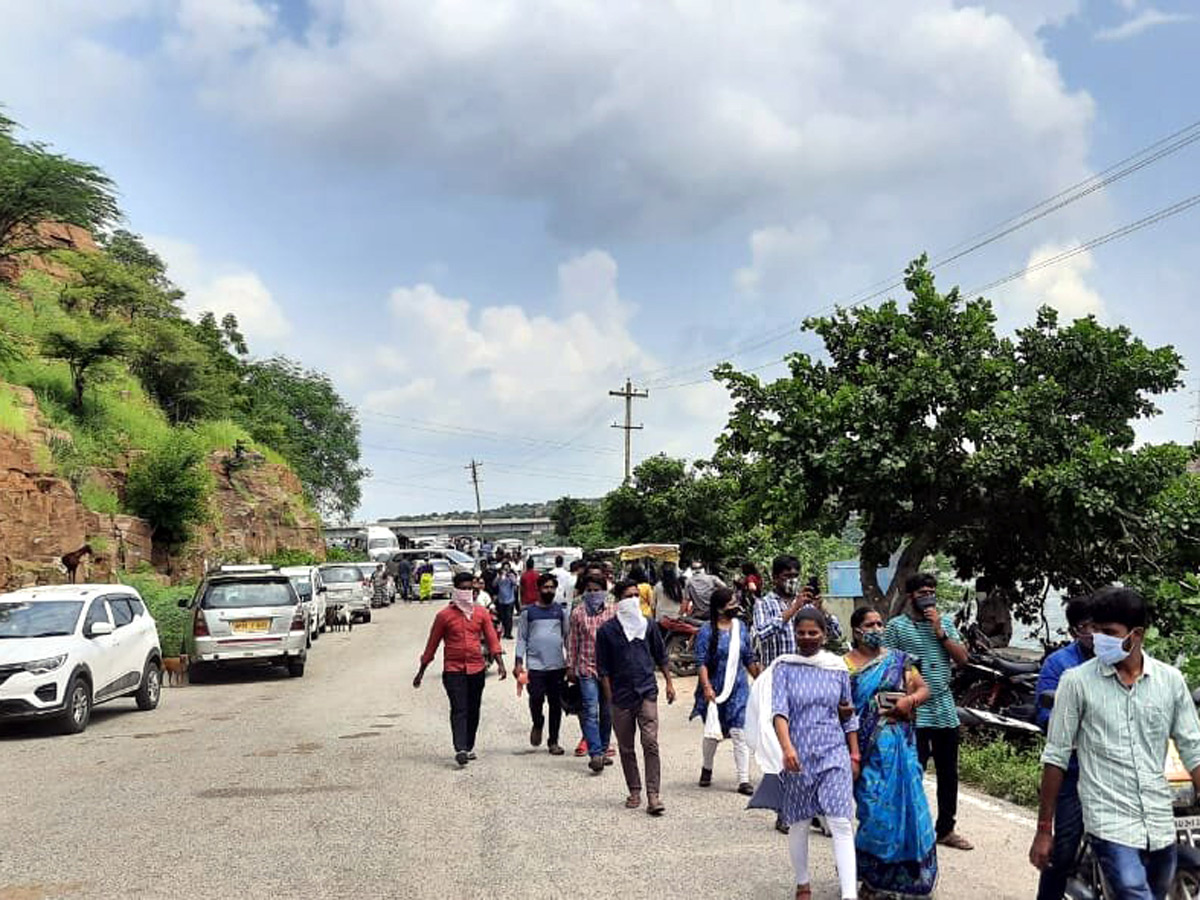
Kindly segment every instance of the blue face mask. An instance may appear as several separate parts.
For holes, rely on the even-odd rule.
[[[877,649],[882,646],[883,636],[883,631],[860,631],[861,639],[861,643],[866,647],[872,649]]]
[[[1093,647],[1095,655],[1099,660],[1110,667],[1114,667],[1126,659],[1131,651],[1124,648],[1124,639],[1097,632],[1093,636]]]

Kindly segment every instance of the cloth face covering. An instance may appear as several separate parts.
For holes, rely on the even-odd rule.
[[[588,614],[593,615],[597,615],[604,607],[607,597],[607,592],[599,590],[592,590],[584,593],[583,598]]]
[[[646,618],[641,611],[639,597],[635,596],[621,599],[617,606],[617,617],[628,641],[644,639],[646,634],[648,623]]]
[[[457,608],[468,618],[472,616],[475,604],[473,591],[470,589],[456,589],[452,590],[452,603]]]

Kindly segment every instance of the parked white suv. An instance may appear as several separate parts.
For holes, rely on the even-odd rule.
[[[326,598],[327,592],[318,568],[314,566],[291,566],[280,569],[281,573],[288,576],[310,615],[310,637],[314,642],[326,629],[325,622],[327,605]]]
[[[64,734],[85,731],[94,705],[123,697],[134,697],[139,709],[150,710],[158,706],[161,690],[161,654],[156,624],[137,591],[128,586],[87,584],[37,587],[0,594],[0,722],[22,719],[55,718]]]

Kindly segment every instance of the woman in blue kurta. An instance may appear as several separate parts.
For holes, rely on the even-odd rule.
[[[842,720],[838,705],[849,702],[852,695],[849,675],[843,660],[823,649],[826,638],[826,620],[820,611],[810,607],[800,610],[794,617],[799,657],[781,656],[773,669],[771,701],[775,730],[783,756],[781,817],[790,827],[789,846],[797,882],[796,900],[812,898],[808,862],[808,823],[814,816],[823,815],[831,832],[843,900],[855,900],[858,894],[852,818],[855,812],[853,786],[860,761],[857,736],[859,724],[856,714]]]
[[[710,601],[710,622],[702,627],[696,639],[696,651],[701,660],[695,706],[690,718],[700,717],[707,724],[702,747],[703,761],[699,785],[705,787],[711,786],[716,750],[721,738],[731,738],[733,745],[739,792],[748,795],[754,794],[749,779],[749,751],[744,734],[746,710],[750,688],[749,676],[757,676],[759,667],[748,629],[739,621],[740,604],[733,592],[725,587],[713,591]],[[708,721],[709,704],[716,704],[720,739]],[[735,632],[738,638],[733,670],[730,661],[731,645]],[[733,679],[730,685],[726,683],[729,676]]]
[[[855,786],[859,826],[856,838],[859,871],[865,888],[874,895],[892,897],[924,897],[931,894],[938,874],[935,836],[910,720],[916,707],[929,698],[929,690],[910,657],[899,651],[882,647],[883,617],[872,608],[860,608],[851,619],[854,649],[846,656],[860,728],[859,739],[863,757],[862,772]]]

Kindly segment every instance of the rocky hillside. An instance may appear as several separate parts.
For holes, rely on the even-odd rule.
[[[227,474],[230,450],[209,453],[208,465],[213,481],[207,521],[196,528],[190,541],[181,547],[169,547],[155,541],[151,525],[138,517],[88,510],[72,482],[56,474],[52,446],[72,441],[70,433],[48,427],[39,410],[34,393],[26,388],[0,382],[10,407],[0,431],[0,589],[64,581],[67,575],[60,562],[62,555],[89,544],[94,554],[81,563],[78,580],[109,580],[118,569],[131,571],[150,566],[175,581],[196,577],[208,562],[262,558],[285,549],[307,550],[319,556],[324,553],[319,521],[304,502],[300,483],[288,466],[253,457],[248,465]],[[123,500],[126,466],[90,470],[83,481]]]

